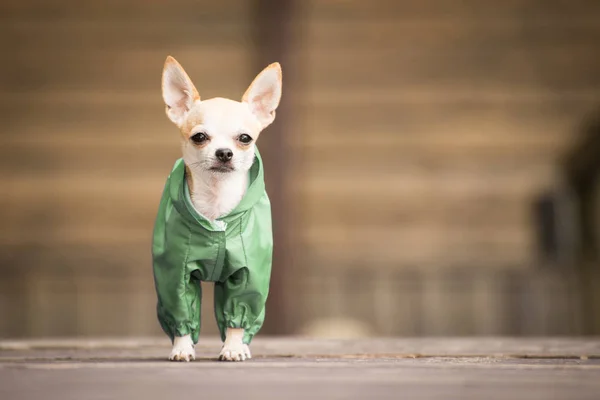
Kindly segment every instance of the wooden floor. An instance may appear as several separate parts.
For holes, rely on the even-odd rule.
[[[592,399],[600,399],[600,339],[467,339],[411,339],[315,340],[295,338],[259,338],[252,344],[254,359],[243,363],[221,363],[214,360],[221,344],[215,339],[203,339],[197,347],[198,361],[191,363],[173,363],[165,361],[169,346],[166,339],[28,341],[0,341],[0,399],[146,399],[180,397],[211,399],[229,398],[260,399],[401,399]]]

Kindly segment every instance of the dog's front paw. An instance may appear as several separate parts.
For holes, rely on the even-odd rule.
[[[249,346],[241,342],[236,342],[234,343],[225,343],[219,355],[219,361],[244,361],[251,358]]]
[[[187,362],[195,360],[195,351],[193,342],[190,335],[186,335],[182,337],[175,337],[172,350],[169,356],[169,360],[174,361],[183,361]]]

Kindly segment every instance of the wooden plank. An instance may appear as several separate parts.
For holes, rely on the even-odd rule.
[[[349,156],[361,150],[368,151],[379,151],[386,148],[397,149],[399,158],[405,155],[410,158],[411,152],[422,152],[424,158],[437,156],[456,157],[476,157],[473,152],[479,152],[480,156],[515,158],[530,153],[533,158],[539,157],[547,159],[558,154],[569,143],[570,135],[563,133],[571,130],[558,129],[554,132],[550,132],[539,130],[540,135],[516,136],[514,131],[506,130],[491,132],[487,130],[482,132],[476,129],[476,124],[468,130],[451,130],[447,129],[407,134],[395,134],[389,131],[375,130],[370,131],[368,140],[356,141],[345,141],[333,135],[323,134],[320,138],[316,135],[298,136],[294,138],[294,145],[307,151],[318,149],[332,148],[339,152],[348,151]],[[348,132],[342,130],[338,132]]]
[[[65,205],[67,209],[74,207],[85,207],[85,204],[97,206],[102,206],[106,209],[111,209],[110,199],[114,199],[117,210],[120,202],[124,207],[146,207],[143,203],[153,203],[157,206],[170,168],[161,176],[122,177],[118,179],[112,176],[98,177],[90,181],[85,171],[79,174],[66,175],[66,174],[49,177],[42,175],[33,175],[28,179],[15,178],[2,180],[7,194],[0,199],[1,205],[19,205],[46,208],[43,204],[51,204],[55,206]],[[10,211],[4,207],[4,213],[15,215],[16,210]],[[136,206],[136,201],[141,204]]]
[[[519,18],[507,19],[487,18],[489,19],[467,18],[459,20],[452,18],[439,18],[411,19],[398,16],[391,18],[365,18],[354,20],[350,25],[347,19],[327,19],[316,16],[306,21],[306,40],[311,46],[304,51],[310,52],[339,51],[346,49],[364,51],[370,49],[396,49],[399,53],[404,52],[440,51],[446,53],[451,49],[469,49],[479,51],[492,44],[494,49],[505,51],[512,47],[523,50],[538,51],[538,49],[552,47],[566,51],[571,45],[597,47],[600,36],[600,15],[593,17],[586,15],[578,18],[558,19],[550,22],[531,18],[525,23]]]
[[[503,227],[521,225],[531,219],[531,212],[527,197],[498,193],[493,194],[477,193],[471,195],[453,196],[437,195],[425,196],[418,193],[408,196],[374,196],[367,192],[357,191],[351,199],[343,194],[333,194],[321,195],[317,193],[304,197],[298,202],[304,224],[308,226],[324,224],[329,225],[338,225],[351,228],[375,225],[387,228],[408,224],[412,225],[420,223],[461,224],[472,226],[494,226]]]
[[[468,0],[458,3],[453,0],[429,0],[416,2],[410,1],[389,1],[367,2],[359,0],[332,1],[322,0],[312,0],[306,3],[306,8],[309,18],[317,17],[335,19],[361,20],[367,18],[403,18],[409,20],[435,18],[476,19],[487,19],[491,20],[520,18],[529,21],[537,19],[548,20],[546,19],[560,20],[588,16],[600,16],[600,5],[594,0],[577,0],[573,1],[549,0],[539,3],[526,0],[510,0],[499,3],[493,0]]]
[[[563,48],[574,44],[596,46],[600,34],[599,19],[568,19],[542,24],[530,21],[525,25],[517,19],[508,21],[469,19],[463,21],[447,20],[364,19],[353,22],[351,29],[345,20],[310,19],[305,21],[306,40],[310,44],[310,51],[335,51],[346,48],[362,51],[370,49],[394,48],[400,52],[426,49],[444,51],[450,48],[469,48],[480,49],[482,43],[494,43],[494,47],[503,50],[512,47],[524,50],[536,51],[538,47],[549,47]],[[25,46],[46,50],[60,50],[66,47],[84,52],[95,46],[106,48],[130,48],[139,46],[165,49],[202,44],[214,46],[244,45],[239,39],[248,35],[251,28],[246,18],[233,19],[223,18],[200,19],[182,24],[176,24],[168,20],[161,19],[148,23],[147,19],[118,20],[120,19],[82,21],[78,19],[56,21],[49,18],[41,20],[31,20],[11,19],[0,25],[0,43],[9,46],[19,43],[19,50]],[[420,46],[415,47],[416,40]]]
[[[249,53],[240,46],[236,46],[193,48],[180,46],[171,48],[169,52],[162,49],[139,48],[133,49],[92,49],[82,52],[67,48],[62,51],[51,49],[46,50],[32,47],[23,48],[11,56],[10,63],[4,62],[2,78],[0,82],[0,91],[32,91],[42,87],[46,90],[100,90],[105,91],[156,90],[156,96],[160,98],[160,83],[162,67],[166,56],[170,54],[177,58],[182,64],[195,83],[201,95],[207,91],[218,91],[222,97],[240,97],[249,83],[246,75]],[[209,62],[197,62],[199,56],[212,61]],[[23,69],[22,65],[27,65],[27,70]]]
[[[14,96],[11,92],[0,95],[0,113],[6,117],[9,128],[5,132],[5,147],[42,146],[49,148],[62,147],[66,149],[73,146],[97,146],[101,148],[139,145],[142,148],[162,145],[167,146],[177,143],[179,136],[177,128],[169,121],[165,114],[165,107],[160,94],[160,85],[153,90],[127,93],[111,92],[104,93],[79,91],[72,92],[52,91],[41,93],[29,92]],[[156,71],[156,79],[160,80],[160,72]]]
[[[151,232],[150,225],[139,227],[134,227],[123,225],[117,227],[113,225],[109,226],[98,226],[91,224],[85,224],[78,226],[53,226],[46,229],[36,231],[35,229],[40,229],[39,224],[32,223],[25,230],[12,232],[4,230],[0,231],[0,245],[19,245],[36,246],[42,244],[50,244],[55,246],[74,245],[113,245],[121,243],[130,245],[144,243],[148,243],[151,237]]]
[[[382,337],[348,339],[303,337],[266,337],[258,335],[252,344],[257,354],[267,357],[309,360],[313,357],[326,364],[322,369],[330,371],[331,365],[324,360],[334,360],[342,366],[341,359],[358,361],[341,369],[357,368],[361,364],[369,364],[369,361],[395,359],[386,365],[390,368],[395,364],[407,372],[416,368],[407,368],[405,364],[400,363],[400,359],[417,360],[422,357],[431,359],[420,361],[413,365],[426,368],[425,364],[441,364],[437,371],[445,370],[452,366],[454,359],[464,357],[461,364],[470,373],[484,365],[487,370],[494,364],[504,370],[511,364],[521,365],[520,374],[528,370],[558,370],[557,377],[569,372],[580,375],[586,370],[591,371],[590,377],[597,375],[597,364],[594,359],[600,357],[600,340],[596,337],[435,337],[400,338]],[[103,363],[95,369],[93,362],[115,359],[115,365],[133,360],[133,365],[137,365],[138,360],[147,360],[149,365],[170,347],[163,337],[139,337],[135,338],[74,338],[4,339],[0,341],[0,349],[3,353],[2,363],[4,368],[30,361],[30,369],[41,368],[50,362],[70,366],[64,358],[66,352],[72,355],[73,365],[85,364],[97,374],[99,369],[121,368]],[[205,337],[197,346],[197,352],[208,352],[220,347],[222,343],[217,336]],[[260,368],[259,364],[274,364],[273,369],[281,369],[283,365],[279,362],[257,362],[251,367],[238,366],[246,375],[249,369]],[[195,368],[208,368],[214,368],[213,363],[197,363]],[[547,363],[534,363],[535,359],[548,361],[548,369],[541,366]],[[156,368],[164,368],[165,362],[161,360],[155,363]],[[272,374],[266,374],[265,383],[272,383]],[[392,372],[389,378],[398,380],[399,372]],[[220,368],[227,374],[238,368]],[[518,374],[507,375],[507,384]],[[453,387],[464,379],[452,380]],[[449,358],[448,364],[443,363],[443,358]],[[378,364],[377,369],[384,369],[384,365]],[[308,379],[309,385],[313,384],[314,380]],[[570,384],[566,389],[573,392]],[[391,399],[396,393],[390,393]],[[594,398],[592,393],[587,398]],[[568,361],[562,364],[559,360]],[[39,361],[43,366],[36,365]]]
[[[53,242],[43,243],[4,243],[0,245],[4,276],[3,283],[7,281],[26,283],[35,276],[41,280],[58,279],[62,280],[75,279],[83,279],[92,281],[96,279],[103,280],[110,278],[120,281],[137,280],[142,286],[151,285],[152,275],[148,270],[151,264],[151,239],[147,237],[144,241],[137,242],[127,241],[119,243],[95,243],[93,247],[88,243],[63,243],[59,252]]]
[[[0,155],[0,178],[29,180],[33,175],[44,176],[47,180],[62,175],[67,176],[87,175],[90,182],[97,178],[129,179],[166,178],[175,162],[181,155],[178,132],[165,133],[166,139],[157,143],[147,141],[142,138],[138,141],[133,140],[112,142],[109,137],[96,143],[77,143],[67,137],[62,140],[52,140],[52,134],[46,131],[50,136],[46,141],[41,143],[30,137],[22,143],[5,143]],[[96,134],[93,130],[86,134]],[[16,165],[20,166],[15,170]]]
[[[357,19],[391,17],[412,20],[423,18],[497,19],[521,17],[536,22],[533,17],[559,20],[600,14],[600,10],[595,0],[581,0],[569,1],[551,0],[539,3],[522,0],[510,0],[499,3],[492,0],[470,0],[458,4],[453,0],[429,0],[416,3],[409,1],[382,1],[367,3],[357,0],[334,1],[313,0],[303,4],[305,13],[310,17],[318,16],[322,18],[346,18]],[[161,1],[135,1],[123,2],[116,0],[109,0],[102,4],[88,3],[83,4],[74,0],[65,0],[50,3],[40,0],[29,0],[25,1],[5,0],[0,7],[0,14],[9,19],[25,16],[33,16],[61,18],[88,18],[99,17],[110,18],[151,18],[161,19],[181,17],[183,11],[188,11],[186,21],[192,17],[201,18],[240,15],[247,16],[251,5],[246,2],[234,0],[198,3],[191,0],[178,0],[166,3]]]
[[[600,78],[596,72],[600,67],[600,59],[594,55],[599,51],[599,44],[593,45],[574,45],[562,48],[550,45],[546,47],[538,46],[532,49],[484,47],[458,48],[448,47],[446,51],[424,48],[416,45],[410,51],[400,52],[395,48],[374,48],[362,51],[339,48],[335,50],[326,49],[322,51],[311,49],[307,56],[307,88],[326,88],[330,90],[343,89],[351,86],[354,91],[368,91],[375,87],[402,90],[408,88],[447,85],[474,87],[485,90],[501,87],[505,88],[567,91],[574,90],[600,90]]]
[[[458,224],[432,224],[428,226],[417,224],[411,226],[383,228],[376,226],[351,229],[345,226],[333,225],[313,225],[302,233],[302,241],[311,264],[343,269],[363,265],[367,268],[375,266],[379,268],[450,268],[455,267],[522,268],[528,266],[532,261],[532,240],[526,226],[499,229],[494,226],[473,228]]]
[[[160,334],[160,329],[156,321],[155,310],[156,299],[152,280],[150,252],[150,239],[137,243],[116,243],[109,245],[82,243],[77,246],[60,243],[59,252],[53,243],[23,243],[1,247],[3,268],[2,293],[11,299],[13,308],[3,315],[12,324],[20,322],[17,310],[24,314],[21,325],[3,328],[4,335],[12,330],[15,336],[45,336],[77,334],[81,335],[92,334],[108,335],[133,334],[149,335]],[[115,304],[122,304],[120,311],[115,313]],[[109,328],[94,319],[111,323]]]
[[[157,179],[116,179],[110,176],[103,179],[95,179],[92,183],[84,174],[78,178],[60,175],[51,180],[42,175],[10,182],[3,180],[6,195],[1,198],[3,227],[0,231],[0,243],[18,245],[46,243],[64,244],[69,243],[86,244],[96,246],[102,243],[137,243],[150,240],[154,220],[164,185],[164,176]]]
[[[101,19],[126,21],[134,19],[145,20],[169,20],[180,24],[216,18],[225,18],[230,17],[243,18],[248,16],[249,10],[248,2],[233,0],[225,0],[217,2],[204,2],[200,4],[192,0],[176,0],[167,2],[159,1],[147,1],[139,0],[126,2],[115,0],[106,0],[102,4],[90,2],[84,3],[72,0],[64,0],[49,2],[41,0],[28,0],[22,1],[8,0],[0,3],[0,14],[3,19],[12,20],[20,18],[32,19],[33,18],[62,20],[66,19],[95,20]]]
[[[449,125],[464,118],[469,118],[479,124],[484,123],[491,124],[530,123],[545,119],[552,123],[568,120],[580,119],[588,113],[595,111],[594,102],[600,99],[600,93],[582,92],[580,96],[575,93],[566,93],[567,98],[545,96],[539,92],[520,93],[496,92],[496,96],[492,93],[478,93],[469,89],[456,92],[454,97],[446,97],[447,93],[441,87],[438,92],[424,88],[420,90],[408,90],[393,96],[390,91],[368,90],[366,94],[374,94],[375,98],[360,97],[361,92],[354,92],[351,98],[344,101],[327,90],[310,92],[301,104],[308,109],[306,118],[310,121],[326,121],[332,119],[346,128],[355,123],[359,124],[366,120],[377,126],[388,121],[393,121],[392,125],[401,127],[403,122],[409,126],[424,122],[434,123],[439,122]],[[437,93],[443,98],[435,98]],[[335,104],[339,99],[341,104]]]
[[[515,173],[497,174],[491,171],[478,173],[477,171],[466,172],[446,171],[432,172],[416,170],[397,172],[389,172],[385,174],[370,174],[368,170],[360,174],[355,171],[353,175],[323,171],[317,175],[305,179],[302,185],[294,189],[297,194],[303,196],[310,196],[315,193],[323,195],[342,195],[351,200],[358,190],[376,197],[383,196],[391,196],[399,198],[407,196],[455,196],[459,197],[471,194],[499,194],[522,195],[529,194],[536,191],[536,185],[542,186],[554,177],[553,167],[549,165]]]
[[[76,169],[70,174],[57,175],[50,179],[44,176],[32,175],[28,180],[24,180],[19,177],[14,178],[6,177],[3,178],[3,184],[8,193],[14,194],[19,193],[29,194],[33,195],[37,192],[42,192],[52,193],[56,187],[64,189],[64,193],[84,193],[92,195],[99,195],[106,191],[110,193],[143,191],[152,188],[158,188],[162,191],[167,176],[173,164],[169,164],[164,176],[150,175],[142,175],[135,177],[122,177],[120,180],[110,176],[106,177],[96,177],[92,184],[85,170]],[[6,196],[3,198],[10,198],[10,196]]]
[[[316,106],[308,109],[299,132],[292,137],[295,145],[311,148],[312,152],[320,147],[337,149],[370,147],[393,148],[399,151],[413,152],[415,146],[425,151],[438,152],[447,149],[449,153],[462,150],[487,152],[490,156],[495,150],[504,156],[507,152],[552,154],[576,136],[580,119],[591,109],[591,105],[583,106],[578,110],[553,111],[553,106],[534,106],[535,111],[496,108],[492,106],[480,107],[462,111],[442,106],[436,111],[434,106],[385,104],[375,109],[360,105],[348,106]]]
[[[145,107],[160,105],[164,105],[160,93],[160,86],[158,87],[159,95],[157,96],[157,88],[150,88],[143,90],[132,90],[106,91],[100,90],[90,91],[64,88],[53,90],[46,90],[42,88],[34,91],[27,91],[23,90],[2,92],[2,96],[0,96],[0,107],[12,107],[12,111],[27,106],[32,106],[39,107],[39,110],[43,110],[48,107],[54,107],[58,108],[66,106],[79,107],[84,109],[88,107],[94,108]]]
[[[112,207],[96,202],[89,204],[86,209],[82,203],[70,210],[66,208],[68,203],[48,202],[46,208],[22,205],[20,211],[12,215],[3,214],[3,228],[0,234],[5,238],[10,237],[10,243],[15,243],[19,237],[26,243],[33,239],[39,239],[54,235],[58,236],[71,234],[78,231],[87,232],[84,236],[104,235],[112,230],[112,235],[115,241],[122,237],[126,242],[133,239],[124,237],[132,232],[136,235],[145,230],[145,237],[150,239],[158,206],[158,199],[154,199],[137,208],[131,204],[119,205],[118,198],[110,198],[108,202]],[[46,210],[51,207],[53,211],[50,216]]]
[[[202,392],[208,398],[218,398],[229,382],[234,381],[256,393],[251,399],[271,400],[280,398],[281,386],[289,389],[288,400],[320,398],[323,394],[340,393],[348,400],[364,399],[376,392],[378,398],[393,399],[401,390],[406,398],[434,399],[438,398],[471,400],[484,398],[494,400],[506,397],[517,399],[534,398],[553,398],[577,400],[595,399],[599,390],[597,354],[598,338],[530,339],[485,338],[427,338],[421,339],[373,338],[367,339],[265,338],[259,336],[252,346],[255,362],[214,367],[215,353],[222,345],[216,336],[203,337],[196,349],[198,361],[190,366],[165,366],[170,343],[164,337],[147,340],[136,338],[102,339],[93,338],[34,341],[20,340],[1,343],[9,348],[3,361],[0,383],[8,399],[34,398],[41,392],[47,400],[63,400],[66,392],[74,398],[90,397],[90,393],[100,393],[109,398],[129,398],[133,392],[148,398],[167,398],[175,385],[183,392],[193,392],[199,384],[187,374],[165,372],[166,368],[193,368],[199,374],[211,376],[203,381]]]
[[[86,120],[77,118],[63,121],[54,121],[50,120],[45,123],[41,120],[28,122],[25,117],[16,117],[18,121],[9,122],[10,127],[7,131],[5,145],[0,152],[7,153],[13,151],[39,152],[42,146],[51,151],[66,153],[89,150],[95,148],[109,151],[113,149],[118,153],[118,148],[127,149],[131,151],[140,151],[147,149],[151,154],[160,151],[180,157],[179,145],[181,137],[177,128],[164,116],[160,105],[154,113],[149,113],[146,118],[136,120],[129,115],[125,118],[99,119],[97,124],[87,124]]]
[[[450,104],[468,106],[475,103],[494,105],[498,107],[522,105],[526,106],[535,103],[544,103],[561,104],[569,107],[575,104],[580,104],[584,107],[589,107],[600,99],[600,95],[597,89],[593,88],[559,91],[548,91],[529,87],[510,87],[494,85],[479,87],[461,84],[443,84],[438,85],[407,85],[400,89],[393,87],[372,87],[358,91],[352,85],[342,88],[326,88],[304,85],[305,92],[299,97],[303,106],[356,106],[360,105],[373,107],[386,106],[393,104],[400,106],[411,105],[426,105],[445,106]]]
[[[147,214],[142,218],[133,218],[126,213],[112,214],[105,212],[100,208],[95,209],[91,208],[89,212],[100,210],[97,217],[74,221],[65,219],[64,221],[58,220],[58,215],[66,215],[57,211],[57,215],[47,216],[42,209],[33,210],[28,219],[24,218],[16,221],[7,221],[0,233],[0,244],[8,246],[24,246],[34,248],[42,244],[55,246],[78,245],[92,247],[100,245],[112,245],[123,244],[134,245],[142,243],[150,244],[151,240],[155,214]],[[100,216],[108,217],[102,220]],[[131,258],[127,262],[132,263]]]
[[[354,2],[348,2],[334,7],[339,18],[327,18],[328,6],[320,2],[312,3],[308,10],[321,10],[308,16],[308,30],[309,81],[315,80],[315,87],[351,85],[355,88],[373,84],[405,86],[414,82],[441,84],[445,82],[480,84],[495,82],[516,87],[539,84],[566,88],[574,82],[584,89],[590,80],[598,84],[595,68],[587,68],[595,62],[589,58],[599,50],[599,41],[594,39],[600,35],[600,8],[588,2],[572,7],[555,3],[542,6],[516,0],[512,6],[504,4],[486,8],[479,3],[468,6],[452,4],[451,10],[440,13],[444,6],[438,7],[438,3],[414,7],[431,15],[411,16],[405,2],[382,3],[367,6]],[[381,12],[380,18],[373,18],[374,9]],[[484,14],[494,9],[493,14],[473,16],[473,12]],[[528,6],[536,18],[526,16]],[[563,17],[570,12],[574,12],[570,19]],[[512,10],[502,17],[502,10]],[[369,68],[378,72],[369,74]],[[360,19],[352,18],[345,11]],[[574,67],[579,73],[572,74]]]
[[[308,151],[331,148],[339,152],[346,152],[348,159],[360,160],[351,156],[355,154],[359,155],[361,151],[381,151],[381,149],[396,149],[398,158],[407,157],[410,161],[410,155],[419,152],[426,159],[437,156],[447,157],[451,160],[458,157],[489,157],[498,159],[505,156],[507,160],[514,160],[529,155],[534,159],[543,159],[547,160],[557,155],[567,144],[570,137],[560,130],[549,134],[545,133],[541,136],[515,137],[512,133],[505,135],[508,131],[499,132],[495,135],[476,131],[474,127],[471,132],[457,131],[426,132],[422,134],[408,135],[395,135],[388,131],[371,131],[369,140],[361,141],[345,141],[333,135],[294,137],[294,146]],[[456,135],[463,135],[460,140],[456,140]],[[343,154],[336,158],[345,158]],[[492,137],[497,137],[496,143]]]
[[[145,19],[118,20],[120,19],[83,21],[78,19],[70,20],[54,20],[50,17],[39,20],[11,20],[3,22],[0,26],[0,45],[12,48],[18,53],[25,52],[38,51],[45,55],[56,52],[63,54],[73,52],[84,55],[97,51],[115,50],[130,51],[140,48],[159,50],[167,52],[177,49],[195,49],[227,47],[244,48],[242,38],[247,36],[250,28],[245,19],[232,19],[212,18],[208,20],[196,20],[185,23],[176,23],[166,20],[149,21]],[[202,64],[208,64],[204,58],[200,57]],[[19,56],[11,53],[11,57]]]
[[[356,173],[362,176],[366,170],[373,175],[395,173],[399,174],[426,171],[432,173],[450,171],[457,173],[476,173],[480,171],[484,174],[517,174],[525,170],[546,168],[548,164],[553,162],[562,147],[558,144],[536,147],[529,143],[521,147],[518,142],[512,144],[506,143],[496,146],[492,143],[487,146],[483,144],[476,145],[467,143],[446,148],[441,145],[428,147],[422,142],[413,142],[405,146],[379,147],[374,143],[360,147],[358,143],[353,146],[341,146],[334,151],[326,146],[315,146],[305,153],[302,175],[315,176],[323,172],[352,175]],[[461,139],[457,136],[456,141]]]

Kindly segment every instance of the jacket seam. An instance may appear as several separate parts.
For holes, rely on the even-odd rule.
[[[221,243],[217,243],[217,253],[216,255],[214,268],[211,275],[210,274],[210,279],[215,282],[221,279],[221,277],[223,270],[223,265],[219,269],[219,264],[225,264],[224,263],[224,259],[221,263],[221,253],[225,250],[223,249],[224,245]],[[212,233],[210,237],[213,237]]]
[[[244,256],[244,260],[246,268],[249,268],[248,263],[248,258],[246,252],[245,244],[243,236],[243,216],[244,215],[240,216],[240,240],[242,244],[242,248]]]
[[[190,226],[186,224],[188,231],[188,237],[185,256],[184,258],[183,273],[183,278],[184,282],[183,282],[185,290],[184,291],[184,299],[183,299],[187,306],[188,311],[187,316],[187,322],[190,326],[190,335],[192,332],[191,325],[191,321],[192,311],[191,302],[187,302],[187,296],[189,288],[189,282],[186,282],[187,271],[187,267],[189,259],[190,248],[191,244],[192,231]]]

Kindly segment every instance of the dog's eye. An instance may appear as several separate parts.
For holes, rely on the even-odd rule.
[[[252,137],[246,134],[241,134],[238,138],[239,141],[244,144],[248,144],[252,141]]]
[[[190,137],[190,140],[195,144],[201,144],[205,142],[208,138],[206,134],[201,132],[199,132]]]

